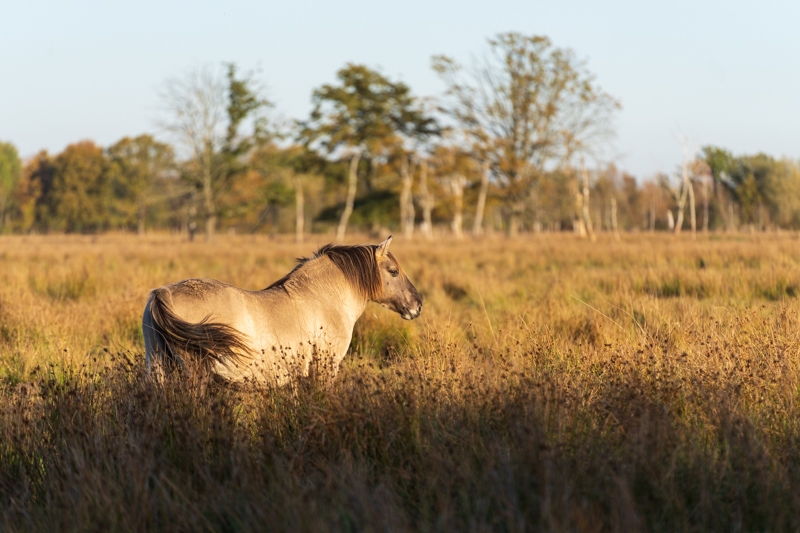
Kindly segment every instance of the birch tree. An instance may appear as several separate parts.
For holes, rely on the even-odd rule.
[[[538,178],[548,170],[568,163],[575,154],[591,152],[599,148],[611,133],[611,117],[619,107],[618,102],[598,87],[593,76],[571,50],[554,47],[548,37],[523,35],[519,33],[503,33],[490,40],[488,52],[467,70],[445,55],[433,56],[433,67],[446,84],[445,100],[441,109],[457,122],[465,137],[488,162],[492,176],[504,194],[507,208],[509,234],[515,233],[531,189]]]
[[[428,171],[429,167],[427,159],[422,159],[420,166],[420,201],[422,209],[423,220],[420,226],[420,232],[426,240],[431,240],[433,236],[432,227],[432,221],[433,197],[428,185]]]
[[[196,69],[168,81],[162,94],[162,99],[167,115],[160,125],[176,139],[183,156],[188,158],[184,167],[184,178],[200,190],[205,220],[206,241],[212,240],[218,223],[218,197],[225,192],[233,180],[244,172],[245,157],[255,145],[266,142],[272,135],[267,126],[266,117],[262,112],[272,104],[260,96],[255,81],[249,76],[237,77],[236,67],[232,63],[227,65],[224,73],[208,67]],[[245,125],[250,126],[250,131],[243,133],[241,128]]]
[[[676,204],[676,213],[674,225],[674,234],[678,235],[681,233],[684,220],[684,213],[688,199],[690,216],[690,224],[692,239],[696,239],[696,217],[695,198],[693,186],[690,174],[689,147],[688,138],[683,138],[681,142],[683,150],[683,158],[679,177],[679,185],[673,186],[668,177],[664,176],[660,177],[662,185],[672,194]]]
[[[490,166],[488,161],[482,161],[481,170],[480,187],[475,211],[475,215],[473,223],[472,233],[473,237],[480,237],[483,233],[483,223],[484,213],[488,190],[490,175]]]
[[[463,238],[463,205],[464,189],[481,173],[472,155],[454,145],[436,147],[433,151],[432,158],[433,167],[437,180],[443,185],[445,190],[449,192],[452,199],[452,207],[451,230],[457,239]]]
[[[401,229],[404,239],[411,239],[413,235],[415,219],[415,210],[412,193],[414,178],[414,171],[417,164],[416,158],[410,154],[402,153],[400,156],[401,191],[400,198],[400,207]]]
[[[367,175],[372,174],[373,166],[388,157],[407,141],[437,134],[439,130],[436,121],[425,113],[420,102],[413,96],[409,87],[401,82],[393,82],[378,72],[362,65],[349,64],[337,73],[338,85],[326,84],[314,91],[312,97],[314,107],[308,120],[300,123],[300,138],[308,146],[322,151],[328,155],[349,161],[344,208],[337,229],[337,240],[344,239],[349,219],[352,213],[357,190],[359,164],[367,167]]]
[[[448,177],[448,182],[452,191],[454,201],[453,210],[453,216],[451,226],[453,234],[456,239],[463,239],[462,227],[463,223],[463,198],[464,188],[467,183],[467,179],[462,175],[457,173]]]

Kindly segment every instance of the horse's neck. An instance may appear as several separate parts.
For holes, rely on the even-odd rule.
[[[293,289],[298,292],[297,296],[309,305],[314,307],[315,314],[339,317],[343,326],[352,328],[365,309],[367,301],[347,280],[342,272],[326,258],[321,258],[310,261],[295,273],[292,277],[296,277]]]

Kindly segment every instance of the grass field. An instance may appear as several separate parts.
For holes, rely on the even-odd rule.
[[[177,376],[158,387],[145,379],[140,322],[149,289],[188,277],[212,277],[254,290],[265,287],[328,239],[316,235],[303,246],[251,236],[220,236],[216,244],[188,243],[174,236],[0,237],[0,530],[7,531],[319,531],[783,531],[800,529],[800,269],[800,241],[795,234],[715,235],[697,238],[639,234],[588,244],[569,235],[550,234],[510,241],[499,237],[478,241],[392,244],[392,249],[425,300],[423,315],[411,323],[371,303],[356,326],[352,348],[332,389],[305,382],[284,389],[257,391],[214,386],[202,393]]]

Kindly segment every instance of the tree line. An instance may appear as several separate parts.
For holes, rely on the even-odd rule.
[[[395,231],[408,238],[446,232],[460,238],[466,234],[573,231],[592,240],[599,231],[661,230],[682,231],[800,228],[800,167],[797,162],[761,154],[737,156],[714,145],[692,150],[683,139],[684,162],[671,174],[640,181],[608,162],[606,154],[620,102],[605,92],[572,50],[556,47],[547,37],[505,33],[488,40],[485,54],[466,67],[443,55],[432,57],[432,67],[445,84],[440,98],[420,98],[406,85],[364,65],[348,64],[336,73],[336,82],[314,89],[309,117],[285,125],[271,118],[272,103],[263,97],[254,74],[241,74],[232,63],[220,71],[205,67],[168,81],[160,97],[165,111],[159,124],[168,142],[146,135],[124,138],[105,148],[87,140],[73,144],[57,155],[42,152],[23,162],[11,143],[0,143],[0,229],[4,232],[92,232],[123,229],[144,234],[147,228],[205,234],[209,241],[217,231],[295,233],[299,241],[306,233],[332,231],[340,241],[349,229],[377,232]]]

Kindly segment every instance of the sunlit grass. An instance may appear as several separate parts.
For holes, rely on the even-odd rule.
[[[356,326],[352,348],[332,389],[306,380],[282,389],[259,391],[216,385],[203,392],[178,376],[159,386],[144,379],[140,318],[150,288],[188,277],[213,277],[251,289],[261,289],[290,270],[293,259],[328,241],[319,235],[303,246],[257,237],[219,237],[217,244],[187,243],[173,236],[25,237],[0,238],[0,530],[390,530],[620,530],[792,530],[800,527],[800,499],[792,489],[800,483],[800,424],[798,416],[800,247],[794,235],[721,235],[693,240],[641,234],[589,244],[567,235],[544,235],[515,240],[394,242],[393,251],[426,301],[421,319],[409,323],[372,303]]]

